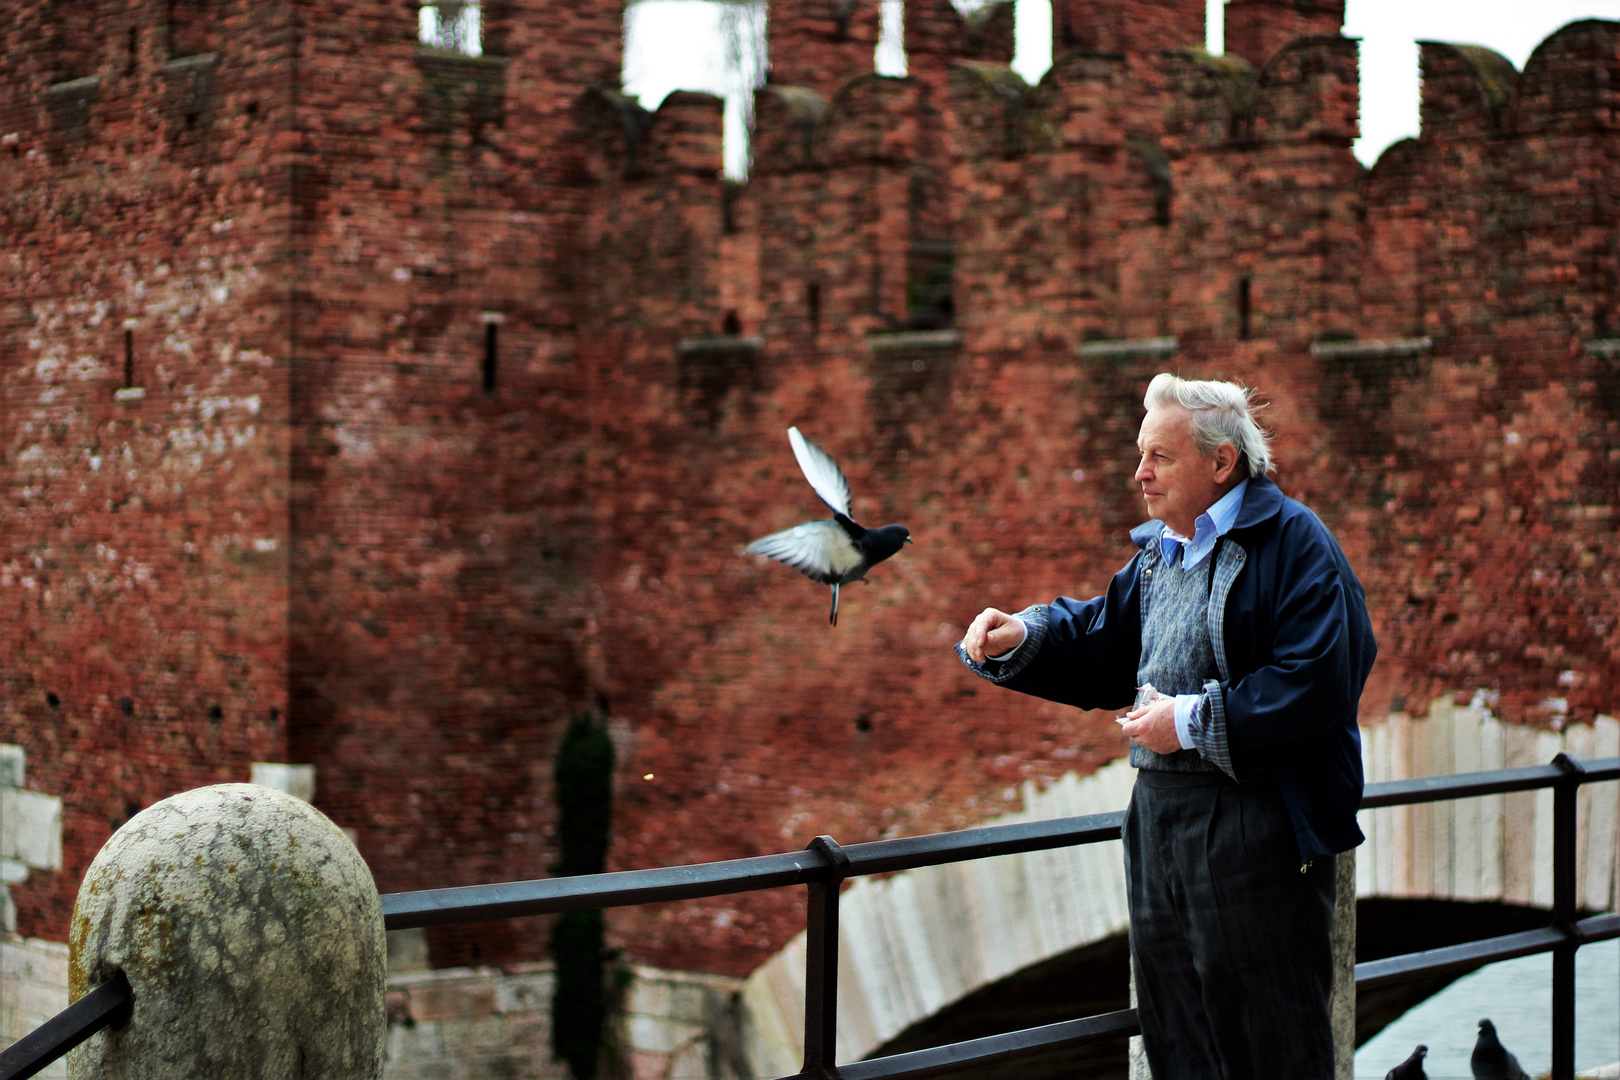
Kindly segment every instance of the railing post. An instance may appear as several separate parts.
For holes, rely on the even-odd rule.
[[[804,1076],[821,1078],[837,1078],[836,1051],[839,891],[850,863],[849,857],[832,837],[821,834],[806,847],[818,853],[827,863],[827,872],[823,879],[808,884],[805,999]]]
[[[1566,774],[1554,784],[1553,833],[1553,926],[1570,936],[1553,948],[1551,1000],[1552,1024],[1551,1080],[1574,1080],[1576,1020],[1576,952],[1578,944],[1575,938],[1577,882],[1577,797],[1584,770],[1582,763],[1561,752],[1553,761]]]

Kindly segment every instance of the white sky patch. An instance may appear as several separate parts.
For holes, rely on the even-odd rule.
[[[1560,27],[1584,18],[1620,19],[1620,0],[1356,0],[1347,0],[1344,35],[1361,38],[1360,52],[1362,105],[1361,134],[1355,145],[1356,156],[1370,166],[1393,141],[1418,135],[1420,95],[1417,40],[1429,40],[1485,46],[1505,55],[1521,72],[1533,50]]]
[[[1361,39],[1361,136],[1355,143],[1355,155],[1369,167],[1390,143],[1418,134],[1419,86],[1417,39],[1483,45],[1502,53],[1521,70],[1535,47],[1563,25],[1584,18],[1620,19],[1620,0],[1347,0],[1344,35]],[[725,173],[736,178],[747,174],[746,95],[751,93],[750,71],[760,60],[748,45],[727,47],[721,21],[722,7],[763,9],[760,0],[634,0],[627,9],[623,81],[625,89],[652,110],[675,88],[713,93],[727,98]],[[1050,0],[1016,0],[1014,70],[1033,85],[1051,68],[1052,13]],[[883,35],[874,56],[874,70],[894,76],[906,72],[902,34],[903,0],[882,0]],[[1224,34],[1224,0],[1207,0],[1206,48],[1221,53]],[[952,0],[961,12],[973,11],[987,0]]]
[[[714,0],[639,0],[628,5],[626,15],[622,83],[625,92],[637,97],[644,108],[655,111],[671,91],[684,90],[713,94],[724,99],[724,173],[740,180],[747,172],[748,138],[752,90],[763,74],[765,10],[763,3]]]

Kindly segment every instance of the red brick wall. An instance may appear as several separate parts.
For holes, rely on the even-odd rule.
[[[137,809],[179,789],[245,776],[249,760],[284,758],[287,726],[288,396],[284,187],[276,175],[273,131],[287,122],[280,16],[220,5],[217,17],[227,29],[218,59],[172,66],[169,37],[148,11],[29,4],[15,13],[25,46],[8,50],[0,81],[0,343],[6,508],[0,546],[5,698],[0,738],[26,745],[31,785],[65,798],[64,872],[39,875],[15,892],[22,931],[62,939],[79,876],[111,831]],[[132,382],[145,397],[117,402],[126,384],[126,327]],[[48,87],[84,75],[100,78],[65,95]]]
[[[55,52],[14,50],[0,61],[3,408],[8,691],[0,738],[29,748],[31,783],[66,800],[68,868],[16,888],[24,932],[60,938],[79,873],[126,811],[198,782],[243,778],[252,759],[316,763],[319,805],[356,835],[384,891],[545,875],[553,860],[550,759],[572,711],[605,707],[620,751],[613,868],[669,864],[968,825],[1016,804],[1019,784],[1098,766],[1123,751],[1111,721],[995,692],[962,672],[949,648],[978,609],[1097,592],[1128,555],[1123,534],[1142,514],[1129,474],[1143,386],[1160,369],[1248,380],[1270,401],[1283,487],[1320,511],[1364,575],[1383,647],[1364,717],[1487,686],[1507,719],[1540,724],[1615,709],[1614,494],[1620,439],[1614,360],[1588,355],[1584,341],[1617,335],[1615,23],[1580,23],[1549,39],[1520,76],[1483,51],[1427,45],[1424,132],[1365,171],[1354,161],[1356,53],[1329,25],[1289,29],[1259,60],[1203,55],[1191,14],[1159,5],[1163,25],[1124,18],[1140,6],[1066,6],[1120,39],[1074,45],[1035,89],[1005,70],[1003,11],[964,24],[942,3],[913,13],[910,79],[870,76],[878,5],[782,0],[771,12],[772,83],[759,94],[753,179],[731,194],[720,179],[719,101],[682,92],[651,115],[616,90],[620,6],[489,5],[486,59],[421,55],[408,7],[221,5],[216,66],[166,69],[165,4],[130,7],[136,73],[118,31],[105,35],[91,99],[46,91],[69,76]],[[827,589],[740,551],[755,536],[824,514],[785,445],[791,423],[838,456],[864,524],[906,523],[918,542],[844,593],[839,627],[826,625]],[[666,966],[743,973],[801,926],[797,893],[614,912],[610,932],[630,958]],[[539,926],[498,924],[434,937],[436,964],[534,957],[545,948]],[[938,324],[918,290],[946,259],[958,346],[872,349],[868,334]],[[1313,341],[1426,336],[1429,352],[1371,359],[1312,355]],[[1175,357],[1079,357],[1083,341],[1177,336]],[[143,402],[118,404],[125,317],[133,330]],[[682,341],[721,333],[729,316],[760,348],[681,348]],[[497,320],[494,384],[485,389],[486,320]]]

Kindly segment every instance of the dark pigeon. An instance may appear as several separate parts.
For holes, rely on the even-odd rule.
[[[1423,1061],[1428,1051],[1425,1045],[1419,1044],[1408,1058],[1387,1073],[1384,1080],[1428,1080],[1423,1067]]]
[[[868,531],[849,517],[851,495],[848,482],[832,457],[791,426],[787,432],[797,461],[814,491],[833,510],[833,519],[810,522],[763,537],[748,545],[745,551],[779,560],[819,583],[832,586],[830,621],[836,627],[840,586],[863,578],[869,569],[898,552],[911,538],[906,526],[892,524]]]
[[[1479,1020],[1479,1034],[1470,1061],[1473,1077],[1477,1080],[1529,1080],[1528,1074],[1524,1071],[1516,1057],[1505,1048],[1499,1040],[1492,1022],[1488,1018]]]

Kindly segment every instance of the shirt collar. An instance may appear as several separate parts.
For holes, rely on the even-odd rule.
[[[1216,539],[1231,530],[1240,511],[1248,482],[1247,477],[1196,519],[1194,535],[1189,538],[1177,532],[1168,525],[1163,526],[1160,538],[1161,551],[1167,563],[1172,561],[1176,550],[1185,547],[1183,554],[1183,569],[1190,569],[1199,565],[1213,551]]]

